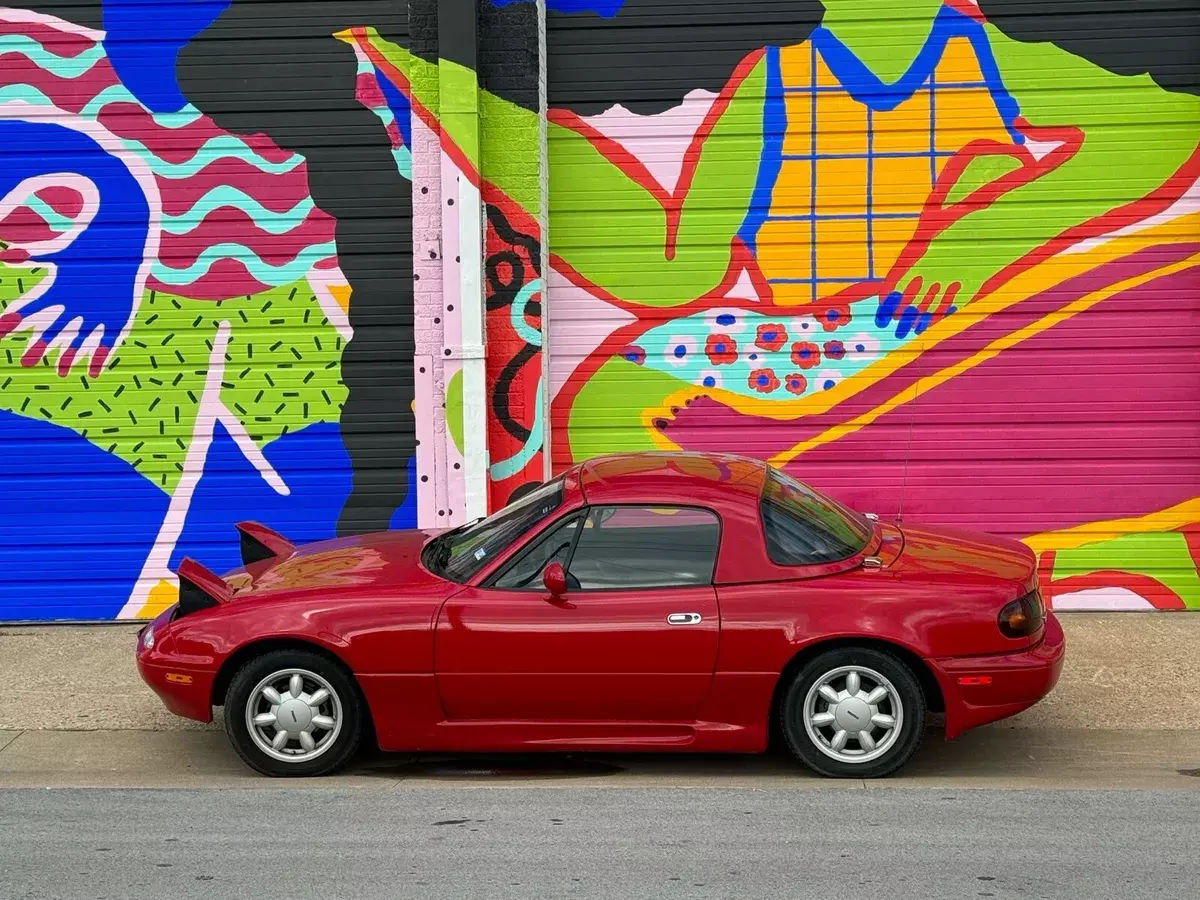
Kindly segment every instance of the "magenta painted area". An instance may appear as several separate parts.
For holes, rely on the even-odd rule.
[[[120,139],[141,143],[154,158],[175,167],[196,161],[204,165],[181,178],[157,165],[154,179],[163,215],[178,219],[203,210],[204,214],[186,234],[163,231],[157,261],[167,269],[186,270],[209,248],[220,245],[237,245],[274,268],[290,262],[306,250],[316,259],[312,248],[330,245],[334,241],[335,220],[318,209],[285,221],[288,230],[278,234],[278,221],[256,223],[253,204],[244,204],[248,212],[232,205],[213,208],[209,193],[218,188],[232,188],[271,213],[285,214],[310,198],[305,163],[261,134],[235,136],[258,157],[242,160],[225,150],[215,151],[209,141],[232,137],[206,116],[197,116],[183,124],[160,117],[158,122],[142,105],[104,93],[121,85],[110,59],[104,56],[77,77],[64,78],[20,53],[9,53],[0,69],[0,87],[29,85],[67,113],[78,113],[101,96],[110,97],[94,113],[99,124]],[[215,300],[260,292],[271,285],[254,278],[241,260],[247,252],[235,249],[223,254],[195,280],[182,285],[161,283],[151,274],[146,287],[201,300]],[[48,23],[24,21],[17,10],[16,21],[0,16],[0,35],[17,34],[33,38],[58,57],[72,56],[96,46],[90,37],[71,33]],[[10,241],[29,242],[44,238],[46,229],[32,216],[19,210],[4,221],[2,237]],[[114,235],[113,254],[136,253],[141,247],[122,247]]]
[[[980,528],[1017,536],[1113,518],[1143,515],[1200,495],[1200,383],[1194,375],[1200,363],[1200,266],[1121,293],[927,392],[914,404],[906,404],[859,431],[802,455],[787,470],[858,508],[890,516],[898,509],[911,428],[911,453],[904,496],[904,516]],[[697,401],[668,426],[672,439],[687,449],[719,448],[766,457],[804,439],[796,426],[746,417],[710,401]],[[866,410],[871,402],[856,398],[838,409],[840,421]],[[1061,305],[1061,299],[1043,296],[1037,305],[1039,315]],[[1008,321],[998,324],[1005,333],[1020,325]]]
[[[82,212],[84,204],[84,198],[79,192],[73,188],[62,186],[50,186],[38,190],[35,194],[57,212],[69,218],[75,218]]]
[[[706,398],[693,402],[666,426],[671,440],[685,449],[719,452],[727,449],[767,458],[823,433],[913,387],[918,379],[967,358],[993,341],[1030,324],[1094,290],[1187,258],[1200,251],[1200,243],[1187,243],[1152,247],[1106,264],[979,321],[883,379],[863,389],[828,412],[791,421],[746,415]],[[733,434],[740,443],[735,448],[726,443]],[[738,422],[735,432],[723,427]]]
[[[206,116],[201,116],[182,126],[169,128],[159,125],[146,110],[132,102],[109,101],[98,111],[97,120],[116,135],[143,143],[156,157],[176,165],[192,160],[209,139],[228,134]],[[289,151],[283,150],[262,134],[238,135],[239,140],[272,165],[284,163],[294,155]],[[269,178],[272,182],[281,176],[273,175]]]
[[[239,243],[253,248],[260,259],[274,266],[280,266],[291,262],[303,249],[329,238],[333,225],[327,215],[314,209],[296,226],[280,235],[273,235],[260,229],[245,211],[231,207],[218,207],[207,214],[193,230],[183,235],[164,234],[159,256],[164,265],[173,268],[187,268],[208,247],[223,241]],[[224,296],[236,296],[239,291]]]
[[[58,233],[49,227],[41,216],[27,207],[18,207],[0,221],[0,239],[7,243],[20,244],[30,244],[54,238]]]
[[[78,113],[99,93],[106,88],[118,83],[112,70],[105,60],[98,62],[87,71],[72,79],[61,77],[41,68],[27,57],[21,54],[6,54],[0,72],[0,84],[28,84],[36,86],[60,108],[69,112]]]
[[[95,42],[89,37],[83,34],[76,34],[65,31],[46,23],[28,19],[0,19],[0,37],[11,35],[29,36],[59,57],[73,58],[93,47]],[[5,60],[5,67],[9,65],[9,60]]]

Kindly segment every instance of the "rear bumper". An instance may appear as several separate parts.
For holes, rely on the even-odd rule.
[[[137,665],[139,673],[145,682],[159,697],[167,709],[175,715],[203,722],[212,722],[211,691],[215,674],[210,670],[181,666],[171,661],[170,656],[144,647],[139,631],[137,649]]]
[[[992,656],[943,658],[928,661],[941,687],[946,707],[946,738],[952,738],[969,729],[1011,716],[1035,704],[1053,689],[1062,671],[1066,651],[1065,638],[1061,625],[1052,613],[1047,613],[1043,637],[1037,645],[1019,652]]]

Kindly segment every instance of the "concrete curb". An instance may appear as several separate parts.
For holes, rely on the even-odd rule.
[[[1005,724],[1021,729],[1133,729],[1172,730],[1200,729],[1200,681],[1194,670],[1200,655],[1200,615],[1184,613],[1063,613],[1061,617],[1068,640],[1068,661],[1056,690],[1040,704]],[[180,719],[168,713],[139,678],[132,659],[137,625],[117,624],[106,626],[0,626],[0,664],[6,685],[6,702],[0,705],[0,731],[73,730],[126,730],[159,731],[204,730],[216,728]],[[1156,695],[1171,698],[1169,703],[1147,703],[1145,697],[1151,687]]]

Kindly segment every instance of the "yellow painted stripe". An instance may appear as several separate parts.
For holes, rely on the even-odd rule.
[[[824,414],[864,390],[881,381],[981,320],[1112,261],[1126,257],[1150,246],[1193,240],[1200,231],[1200,213],[1192,213],[1174,220],[1119,237],[1086,251],[1056,255],[1018,276],[989,297],[965,304],[957,313],[934,324],[922,336],[919,349],[912,345],[898,348],[828,390],[793,400],[757,398],[718,388],[689,387],[645,411],[642,420],[650,432],[654,418],[671,418],[670,407],[680,405],[680,400],[702,394],[745,415],[792,422],[809,415]],[[794,315],[803,313],[804,306],[785,309],[772,307],[756,310],[765,315]],[[655,437],[656,442],[674,448],[674,444]],[[843,332],[854,333],[852,322]]]
[[[1073,549],[1133,533],[1148,533],[1173,531],[1185,525],[1200,522],[1200,496],[1165,509],[1142,516],[1086,523],[1075,527],[1033,535],[1023,539],[1024,543],[1037,553],[1048,551]]]
[[[1150,272],[1131,277],[1088,294],[1029,325],[996,340],[966,359],[920,379],[916,384],[863,414],[832,428],[772,457],[768,462],[777,466],[788,463],[803,453],[857,431],[889,412],[963,373],[995,357],[1001,352],[1043,332],[1112,296],[1159,278],[1168,276],[1200,264],[1200,254],[1194,254],[1186,259]]]

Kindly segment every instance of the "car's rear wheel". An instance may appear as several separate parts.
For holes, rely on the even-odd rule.
[[[827,777],[875,778],[889,775],[907,762],[919,745],[924,725],[925,707],[921,687],[909,666],[891,654],[870,648],[842,647],[824,653],[809,661],[794,677],[784,695],[780,708],[782,729],[792,753],[807,766]]]
[[[298,650],[282,650],[265,653],[244,665],[232,679],[225,700],[225,728],[236,751],[249,766],[270,776],[318,776],[332,773],[343,766],[358,748],[362,735],[362,704],[355,684],[343,668],[320,654]]]

